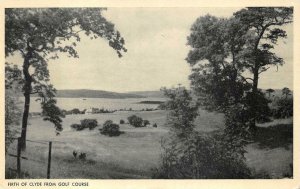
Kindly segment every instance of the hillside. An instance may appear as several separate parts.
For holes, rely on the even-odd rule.
[[[128,94],[133,94],[142,96],[146,97],[157,98],[165,98],[165,97],[162,91],[156,90],[158,91],[140,91],[128,92]]]
[[[112,92],[100,90],[96,90],[80,89],[75,89],[71,90],[58,90],[57,93],[57,97],[72,98],[112,98],[116,99],[131,98],[142,98],[145,96],[134,94],[122,93]]]

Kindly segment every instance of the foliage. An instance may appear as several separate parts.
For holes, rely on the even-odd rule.
[[[162,147],[163,149],[161,166],[157,169],[153,177],[156,178],[180,178],[191,179],[195,178],[199,179],[210,178],[251,178],[251,173],[246,165],[244,156],[245,150],[239,141],[220,133],[213,135],[204,135],[199,133],[194,130],[194,121],[198,113],[198,104],[194,102],[189,91],[182,87],[173,89],[164,89],[165,93],[170,99],[165,103],[166,107],[170,111],[167,120],[167,124],[171,127],[169,137],[162,141]]]
[[[69,111],[71,112],[69,113],[74,114],[80,114],[82,112],[77,108],[75,108]]]
[[[98,126],[98,123],[96,119],[85,119],[80,121],[82,126],[85,128],[89,128],[91,130]]]
[[[141,127],[145,126],[143,124],[143,120],[142,118],[135,115],[132,115],[127,118],[130,125],[134,126],[135,127]]]
[[[77,130],[75,131],[80,131],[86,128],[80,124],[72,124],[70,127],[73,129]]]
[[[143,126],[145,127],[150,124],[149,120],[143,120]]]
[[[101,134],[111,136],[109,137],[115,136],[119,136],[121,133],[119,129],[119,125],[114,123],[110,120],[107,120],[103,125],[103,127],[100,132]]]
[[[238,150],[240,150],[224,139],[224,135],[209,136],[201,135],[198,133],[194,133],[190,137],[183,140],[177,140],[170,143],[165,147],[163,146],[164,151],[162,155],[162,166],[157,171],[153,178],[168,179],[232,179],[251,178],[251,172],[246,165],[244,155]]]
[[[227,136],[232,138],[232,140],[239,141],[240,145],[245,144],[244,140],[249,138],[251,136],[249,131],[250,119],[249,109],[243,105],[241,104],[235,104],[226,110],[225,115],[225,127],[226,125],[224,132]]]
[[[250,92],[246,93],[245,98],[244,96],[243,101],[242,103],[246,106],[248,106],[249,110],[248,114],[250,115],[249,119],[254,119],[258,122],[265,122],[270,121],[269,117],[271,116],[271,111],[268,105],[270,102],[265,96],[264,93],[259,90],[255,93]],[[254,111],[251,110],[253,109]]]
[[[43,120],[52,122],[54,124],[57,131],[61,131],[63,130],[61,122],[62,122],[62,119],[60,118],[64,117],[64,115],[60,108],[56,106],[56,101],[55,99],[51,99],[44,102],[42,102],[42,112]]]
[[[285,118],[292,117],[293,115],[293,98],[282,98],[277,100],[276,99],[274,107],[272,109],[272,115],[273,117],[278,119],[279,118]]]
[[[14,140],[15,136],[17,133],[17,127],[20,121],[21,115],[21,111],[18,105],[19,102],[18,97],[14,96],[13,92],[6,90],[5,95],[5,150],[7,150],[9,146]]]
[[[25,147],[27,124],[29,112],[31,94],[37,93],[40,97],[42,108],[46,108],[42,114],[46,116],[44,120],[50,121],[55,124],[56,129],[61,130],[61,117],[54,99],[56,91],[53,86],[49,84],[50,76],[47,64],[49,59],[57,59],[59,53],[66,53],[71,57],[78,58],[78,54],[75,48],[77,43],[80,42],[80,32],[93,39],[100,37],[106,39],[108,43],[117,53],[120,58],[123,52],[127,52],[124,46],[125,43],[119,32],[114,29],[114,25],[106,20],[102,15],[103,8],[13,8],[9,8],[5,10],[5,56],[12,56],[17,52],[21,54],[23,59],[23,93],[25,98],[22,125],[22,131],[21,136],[23,140],[23,147]]]
[[[85,130],[83,129],[89,128],[89,130],[91,130],[98,126],[98,123],[96,119],[86,119],[79,121],[82,123],[80,124],[72,124],[70,127],[78,131]]]
[[[17,127],[20,122],[21,118],[21,110],[19,107],[19,103],[20,103],[19,99],[17,95],[20,91],[20,87],[22,79],[21,78],[21,72],[17,67],[16,65],[12,66],[6,63],[5,68],[5,150],[7,150],[9,146],[14,140],[15,136],[18,132],[18,131]]]
[[[125,124],[125,122],[122,118],[120,121],[120,124]]]
[[[269,94],[268,95],[270,99],[271,93],[275,92],[276,91],[270,88],[265,91]]]
[[[193,123],[198,114],[198,103],[197,103],[192,99],[191,94],[190,92],[183,87],[177,87],[179,88],[174,88],[170,89],[162,88],[163,93],[164,92],[165,96],[169,98],[171,100],[166,101],[164,104],[164,108],[168,110],[172,110],[169,112],[168,119],[168,124],[172,125],[171,129],[176,133],[183,136],[188,134],[193,131],[194,125]]]
[[[198,18],[192,26],[190,36],[188,36],[188,44],[192,47],[186,59],[192,68],[192,73],[190,77],[192,88],[199,100],[202,106],[209,110],[223,110],[230,105],[239,102],[243,95],[245,90],[249,90],[249,86],[242,75],[243,68],[242,67],[242,62],[236,58],[239,51],[245,44],[245,40],[247,36],[243,36],[245,28],[239,26],[236,20],[233,19],[227,20],[208,15],[203,17]],[[236,57],[231,59],[230,57]]]
[[[190,77],[192,88],[199,100],[202,106],[209,110],[225,112],[239,102],[246,107],[250,117],[246,122],[250,122],[249,127],[254,128],[256,121],[265,121],[268,119],[269,111],[267,107],[267,102],[263,97],[258,89],[258,85],[259,75],[267,70],[272,66],[280,66],[285,62],[272,51],[278,40],[286,37],[286,32],[279,27],[292,22],[293,14],[293,9],[289,7],[249,7],[236,12],[230,19],[219,18],[208,15],[197,19],[191,28],[191,33],[188,37],[188,44],[191,48],[186,59],[192,69],[192,73]],[[251,77],[246,77],[246,72]]]
[[[291,96],[291,90],[289,88],[285,87],[282,89],[282,95],[285,95],[286,100],[290,94]]]

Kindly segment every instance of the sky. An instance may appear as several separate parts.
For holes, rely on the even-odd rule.
[[[49,61],[50,81],[56,89],[93,89],[119,92],[140,91],[159,90],[162,86],[171,87],[180,84],[189,88],[189,82],[188,77],[191,73],[189,65],[185,60],[190,48],[186,45],[187,37],[190,33],[190,28],[197,18],[208,14],[220,17],[229,17],[241,8],[109,8],[103,14],[108,20],[115,24],[116,29],[120,31],[125,40],[125,45],[128,50],[121,59],[117,55],[113,49],[109,47],[106,41],[102,39],[91,40],[83,35],[80,42],[76,48],[79,55],[79,59],[69,58],[65,55],[60,55],[60,59]],[[260,76],[259,85],[260,88],[269,88],[280,89],[286,86],[293,90],[293,27],[290,25],[284,28],[287,32],[288,38],[279,42],[277,47],[275,47],[275,52],[286,61],[285,65],[279,68],[273,67]],[[21,58],[17,56],[8,58],[8,62],[22,64]]]

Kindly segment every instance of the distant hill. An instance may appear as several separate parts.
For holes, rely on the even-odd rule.
[[[112,92],[100,90],[96,90],[80,89],[74,89],[70,90],[58,90],[57,93],[56,97],[73,98],[112,98],[116,99],[133,98],[144,98],[144,96],[136,94],[122,93]]]
[[[157,90],[159,91],[137,91],[127,93],[129,94],[133,94],[142,96],[146,97],[157,98],[165,98],[164,94],[162,93],[164,92]]]

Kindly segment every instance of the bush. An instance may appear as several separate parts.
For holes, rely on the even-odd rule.
[[[125,124],[125,122],[122,118],[120,121],[120,124]]]
[[[147,120],[143,120],[143,126],[145,127],[151,123]]]
[[[119,129],[119,125],[115,124],[110,120],[108,120],[103,124],[103,128],[101,130],[100,128],[100,133],[104,135],[107,135],[111,137],[114,136],[119,136],[121,133]]]
[[[131,115],[133,116],[130,116],[127,118],[129,123],[130,124],[135,127],[143,127],[144,126],[143,123],[143,119],[142,118],[135,115]]]
[[[244,155],[245,151],[242,144],[239,139],[223,133],[223,131],[218,131],[222,133],[208,134],[201,134],[194,130],[194,121],[198,114],[198,104],[194,102],[191,93],[182,87],[166,90],[165,91],[166,96],[170,98],[165,104],[165,108],[170,110],[167,119],[167,124],[170,125],[170,132],[168,138],[164,141],[162,141],[162,146],[163,150],[161,164],[153,176],[154,178],[167,179],[222,179],[251,178],[251,171],[246,165]],[[225,121],[227,121],[226,125],[232,122],[238,121],[238,124],[244,124],[244,121],[240,119],[243,115],[232,114],[236,111],[226,113],[232,117]],[[241,107],[236,107],[237,112]],[[247,113],[243,111],[242,114]]]
[[[80,124],[73,124],[70,126],[73,130],[74,129],[77,131],[83,130],[85,128]]]
[[[292,117],[293,115],[293,98],[283,98],[276,101],[273,110],[272,108],[272,113],[273,117],[278,119],[279,118],[285,118]]]
[[[81,125],[85,128],[89,128],[91,130],[95,128],[96,126],[97,128],[98,123],[96,119],[83,119],[85,120],[81,120]]]
[[[157,124],[155,123],[154,122],[153,127],[157,128]]]
[[[96,119],[83,119],[85,120],[81,120],[81,124],[73,124],[70,126],[71,128],[77,130],[75,131],[80,131],[86,128],[90,128],[88,129],[91,130],[95,128],[95,126],[96,128],[98,124]]]
[[[156,171],[153,177],[161,179],[232,179],[251,178],[251,171],[246,165],[244,156],[235,147],[234,143],[228,142],[224,139],[224,135],[207,136],[196,134],[187,139],[181,140],[177,138],[177,140],[171,140],[163,144],[164,153],[162,155],[162,164]]]

